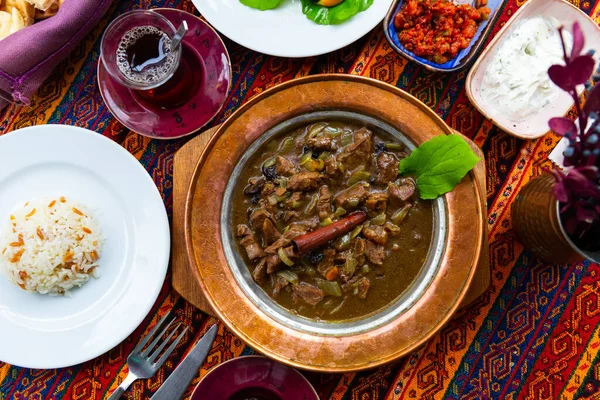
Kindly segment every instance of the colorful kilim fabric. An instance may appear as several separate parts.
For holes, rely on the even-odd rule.
[[[379,26],[362,39],[342,50],[319,57],[298,60],[270,57],[246,49],[225,39],[233,64],[233,85],[225,108],[212,124],[220,123],[249,98],[279,83],[305,75],[336,72],[366,76],[387,82],[411,93],[434,110],[454,128],[471,138],[485,151],[488,183],[489,229],[492,281],[490,288],[471,306],[461,311],[435,336],[409,356],[375,370],[341,375],[307,374],[322,399],[348,400],[447,399],[600,399],[600,265],[585,262],[574,265],[549,265],[536,258],[516,240],[511,226],[510,207],[518,191],[549,164],[547,157],[559,139],[553,133],[535,141],[523,141],[508,135],[483,118],[468,101],[464,91],[466,71],[453,74],[435,74],[407,61],[391,49]],[[172,204],[172,162],[174,153],[187,139],[168,141],[151,140],[130,132],[114,119],[102,101],[96,82],[100,37],[108,22],[127,10],[166,7],[179,8],[198,15],[190,0],[118,0],[100,24],[54,72],[32,100],[31,107],[10,106],[0,113],[0,134],[31,125],[50,123],[76,125],[93,130],[118,142],[140,160],[160,190],[170,214]],[[124,399],[149,399],[191,347],[215,320],[198,311],[173,292],[169,276],[152,311],[135,332],[121,344],[103,356],[72,368],[53,370],[31,370],[0,363],[0,399],[104,399],[127,374],[126,358],[142,335],[168,310],[173,310],[192,328],[155,378],[135,382]],[[194,384],[212,368],[224,361],[253,351],[221,325],[217,339]],[[507,0],[491,36],[495,34],[526,0]],[[575,5],[600,23],[600,0],[569,0]]]

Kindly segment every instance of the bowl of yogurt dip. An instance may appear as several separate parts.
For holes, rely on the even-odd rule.
[[[569,3],[562,0],[529,0],[502,28],[475,64],[467,77],[467,95],[474,106],[496,125],[508,133],[523,139],[533,139],[543,136],[549,131],[548,122],[550,118],[566,114],[573,104],[572,98],[562,91],[551,82],[547,73],[549,67],[554,64],[564,64],[558,28],[563,24],[567,29],[563,33],[567,48],[572,47],[572,37],[569,31],[575,21],[579,22],[586,38],[585,52],[600,44],[600,28],[583,12]]]

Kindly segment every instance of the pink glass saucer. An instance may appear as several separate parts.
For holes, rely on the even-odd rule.
[[[231,84],[231,67],[229,55],[223,41],[213,29],[198,17],[184,11],[175,9],[156,9],[155,11],[164,16],[177,28],[185,18],[190,29],[183,41],[184,51],[192,51],[197,53],[202,66],[198,72],[203,75],[199,88],[189,101],[179,107],[163,109],[141,102],[132,90],[115,81],[105,69],[102,62],[98,62],[98,82],[101,94],[107,106],[116,119],[129,129],[139,134],[156,139],[174,139],[195,133],[212,120],[223,109]]]
[[[207,374],[196,387],[190,400],[244,400],[249,399],[272,400],[320,400],[313,387],[304,376],[294,369],[261,356],[246,356],[230,360],[216,367]]]

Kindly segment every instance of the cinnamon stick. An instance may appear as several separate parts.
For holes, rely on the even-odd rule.
[[[316,230],[297,237],[292,241],[297,255],[305,254],[311,250],[321,246],[330,241],[342,236],[351,231],[356,227],[366,221],[368,215],[364,212],[360,211],[352,214],[327,226],[320,228]]]

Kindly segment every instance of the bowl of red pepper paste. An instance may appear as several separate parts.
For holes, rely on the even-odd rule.
[[[452,72],[460,70],[470,64],[479,53],[494,25],[495,20],[505,6],[506,0],[473,0],[471,4],[456,4],[449,0],[397,0],[390,9],[384,21],[384,29],[387,40],[394,49],[405,57],[431,70],[438,72]]]

